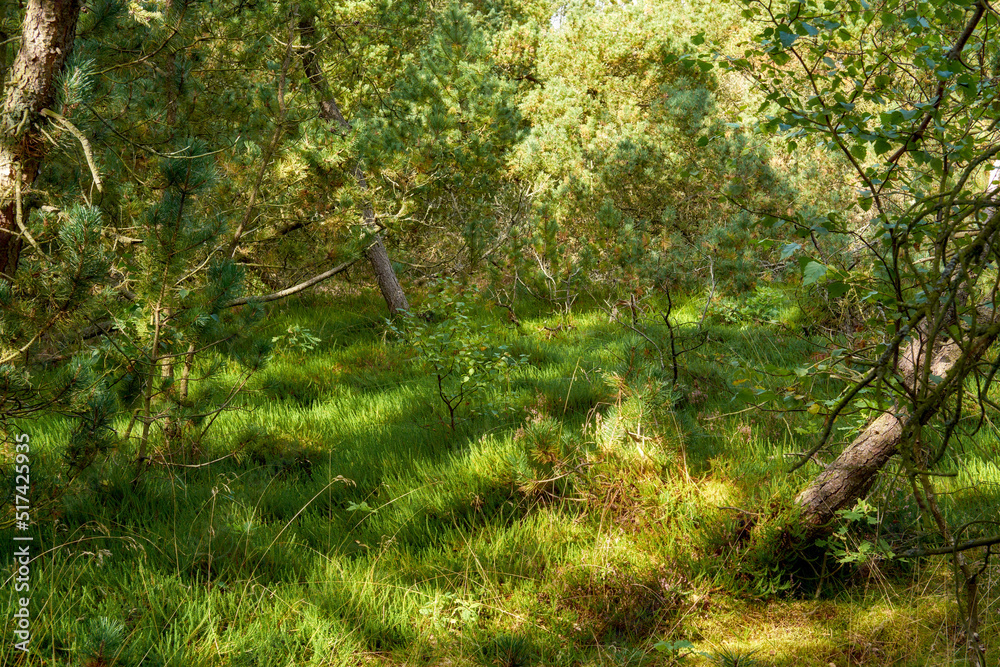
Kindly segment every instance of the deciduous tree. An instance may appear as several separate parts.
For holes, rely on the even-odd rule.
[[[978,638],[976,571],[940,508],[934,482],[963,427],[976,428],[971,414],[993,404],[988,394],[998,367],[990,359],[990,348],[1000,333],[1000,317],[995,306],[1000,295],[1000,215],[988,173],[1000,150],[996,139],[997,75],[996,16],[983,0],[884,0],[874,3],[807,0],[787,3],[748,2],[745,17],[759,22],[761,30],[744,55],[729,64],[755,81],[766,96],[764,129],[782,133],[791,150],[817,144],[842,155],[851,166],[858,191],[855,209],[812,216],[776,213],[774,217],[807,238],[836,232],[853,238],[851,263],[839,267],[819,256],[804,257],[805,281],[871,305],[866,326],[881,333],[876,347],[846,357],[861,377],[838,398],[818,408],[827,416],[818,442],[802,463],[831,445],[834,424],[850,407],[874,410],[877,418],[799,498],[806,523],[821,524],[868,491],[878,470],[896,454],[928,528],[935,530],[944,550],[950,549],[962,578],[969,660],[975,665],[985,665],[985,651]],[[970,407],[970,381],[975,379],[976,395]],[[990,521],[975,524],[984,530]]]

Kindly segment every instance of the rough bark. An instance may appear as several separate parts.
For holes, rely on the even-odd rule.
[[[5,83],[5,95],[0,120],[0,276],[13,281],[21,252],[23,230],[29,211],[22,210],[21,198],[34,182],[47,148],[40,128],[43,123],[42,110],[50,108],[54,101],[56,79],[63,69],[74,42],[76,26],[80,11],[80,0],[29,0],[22,25],[21,46]]]
[[[401,311],[409,310],[408,302],[393,269],[379,231],[374,210],[370,202],[366,200],[363,206],[363,227],[373,240],[365,251],[365,255],[373,269],[380,289],[391,314]],[[330,130],[347,134],[352,128],[342,113],[327,84],[319,65],[313,45],[313,39],[315,35],[315,17],[309,16],[301,20],[299,26],[300,36],[304,47],[303,58],[304,69],[310,83],[319,98],[319,117],[335,125]],[[367,192],[369,188],[360,160],[355,163],[352,171],[360,190]]]
[[[379,287],[391,314],[409,310],[409,304],[397,278],[380,235],[377,232],[374,236],[374,241],[365,251],[365,255],[374,270]]]
[[[802,521],[809,531],[815,531],[831,521],[838,510],[846,508],[868,493],[879,471],[897,451],[900,443],[919,436],[919,429],[928,422],[954,393],[963,391],[965,378],[1000,336],[1000,312],[995,308],[996,294],[988,298],[989,303],[977,306],[976,324],[960,342],[943,338],[948,327],[959,322],[958,312],[974,289],[975,280],[995,259],[993,248],[1000,233],[1000,214],[989,208],[986,221],[971,242],[963,247],[948,261],[936,286],[938,297],[934,302],[944,311],[934,314],[922,313],[921,318],[904,326],[914,331],[913,338],[905,348],[899,348],[895,371],[905,390],[908,407],[898,402],[896,408],[877,417],[795,500],[802,509]],[[995,196],[999,168],[995,165],[985,192],[988,197]],[[833,424],[832,420],[827,423],[821,442],[826,442]],[[876,378],[877,367],[857,389]]]
[[[916,423],[925,424],[939,409],[942,401],[931,401],[920,406],[918,414],[911,415],[906,408],[898,407],[879,416],[797,497],[796,502],[802,509],[802,523],[812,529],[826,525],[834,518],[837,511],[851,506],[866,495],[876,480],[879,471],[897,451],[902,438]],[[922,356],[926,347],[926,340],[916,336],[900,354],[897,371],[906,387],[919,393],[916,379],[926,364]],[[945,379],[964,353],[957,343],[949,341],[934,348],[930,362],[930,374]],[[991,327],[989,333],[976,339],[966,352],[966,359],[978,359],[997,338],[996,327]]]

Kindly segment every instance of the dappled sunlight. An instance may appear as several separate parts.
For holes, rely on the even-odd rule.
[[[709,664],[720,656],[751,657],[765,664],[830,666],[906,660],[940,650],[954,620],[944,582],[935,593],[918,595],[883,572],[787,580],[780,572],[783,518],[800,482],[785,473],[795,428],[810,415],[771,420],[741,409],[717,374],[732,355],[757,364],[793,355],[776,330],[714,328],[703,348],[684,362],[687,386],[671,390],[641,337],[614,333],[605,313],[599,310],[533,321],[527,333],[508,332],[511,348],[532,361],[512,368],[464,409],[453,432],[436,404],[435,387],[401,346],[378,352],[369,339],[379,332],[362,328],[330,350],[278,355],[236,407],[220,414],[196,453],[154,449],[153,466],[133,492],[126,467],[75,480],[76,495],[65,503],[63,517],[71,526],[89,516],[136,537],[149,525],[160,535],[156,549],[136,541],[144,556],[142,604],[164,604],[176,591],[150,582],[163,567],[215,606],[227,595],[241,601],[225,615],[237,620],[244,613],[294,618],[294,626],[321,644],[334,636],[343,656],[386,651],[422,663],[443,655],[556,655],[567,640],[578,643],[577,665],[657,654],[651,645],[659,640],[691,639],[690,664]],[[967,477],[955,478],[948,503],[971,508],[991,494],[989,485],[972,488],[966,480],[995,478],[993,462],[971,459]],[[256,620],[236,632],[216,625],[212,641],[235,650],[264,628]],[[857,599],[798,600],[781,597],[796,589],[810,597],[825,586],[860,586]],[[63,566],[76,580],[102,574],[62,550]],[[65,423],[52,418],[38,447],[56,448]],[[130,553],[98,533],[111,562],[126,562]],[[318,330],[316,314],[299,313],[296,319],[305,330]],[[984,600],[998,595],[993,578],[984,582]],[[368,359],[371,366],[354,368],[355,359]],[[128,497],[126,514],[114,502]]]
[[[0,529],[10,595],[0,605],[0,665],[52,667],[653,667],[851,667],[864,665],[986,667],[1000,664],[1000,439],[1000,271],[1000,137],[990,111],[1000,107],[998,15],[984,0],[774,0],[597,0],[222,2],[29,0],[0,7],[0,75],[5,96],[0,131]]]

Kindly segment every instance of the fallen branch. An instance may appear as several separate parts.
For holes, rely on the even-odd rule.
[[[223,305],[224,309],[247,304],[252,301],[266,303],[284,298],[305,290],[325,280],[346,270],[359,260],[355,259],[341,264],[327,271],[294,286],[266,295],[261,296],[243,297],[229,301]]]

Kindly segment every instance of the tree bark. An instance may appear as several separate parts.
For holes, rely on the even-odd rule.
[[[879,471],[897,451],[900,441],[918,424],[925,424],[940,408],[944,398],[921,405],[913,415],[907,409],[898,407],[879,416],[797,497],[796,502],[802,509],[801,521],[810,530],[816,530],[830,522],[839,510],[847,508],[866,495],[876,480]],[[922,358],[927,342],[922,336],[916,336],[900,354],[897,369],[905,385],[919,395],[919,388],[916,378],[927,362]],[[963,355],[962,348],[952,340],[935,347],[930,360],[930,374],[945,379]],[[988,328],[988,333],[974,340],[965,355],[973,362],[982,356],[997,338],[996,326]]]
[[[47,149],[41,127],[43,121],[42,110],[50,108],[54,100],[56,79],[63,69],[74,42],[76,26],[80,11],[80,0],[29,0],[23,21],[20,48],[5,83],[5,95],[0,120],[0,277],[13,282],[19,259],[29,210],[22,210],[21,197],[32,186]]]
[[[972,241],[960,249],[947,263],[932,290],[937,293],[931,302],[942,312],[923,312],[920,320],[904,326],[913,327],[914,337],[904,349],[900,340],[895,368],[907,396],[908,407],[898,406],[876,418],[795,500],[802,509],[801,519],[808,532],[814,533],[833,519],[837,511],[848,507],[868,493],[879,471],[898,450],[899,444],[919,436],[919,429],[929,421],[955,392],[963,392],[966,377],[1000,336],[1000,313],[995,306],[996,287],[970,318],[976,322],[969,331],[960,333],[960,342],[945,338],[949,326],[965,327],[959,314],[969,295],[976,293],[975,282],[985,269],[996,260],[995,244],[1000,234],[1000,215],[990,207],[984,223]],[[986,190],[986,196],[991,199],[995,196],[1000,169],[995,163]],[[828,421],[821,443],[825,443],[834,422]],[[874,368],[858,389],[877,377]]]
[[[365,250],[365,255],[373,269],[381,292],[387,304],[390,314],[409,310],[409,304],[393,269],[379,231],[374,210],[371,203],[366,200],[363,205],[363,227],[367,233],[371,234],[373,241]],[[315,17],[311,15],[302,19],[299,24],[300,37],[305,48],[302,56],[305,72],[309,81],[319,98],[319,117],[336,125],[330,131],[339,131],[345,134],[352,129],[349,123],[342,113],[328,86],[318,63],[313,43],[315,32]],[[359,188],[366,193],[370,190],[360,160],[357,160],[352,171]]]

